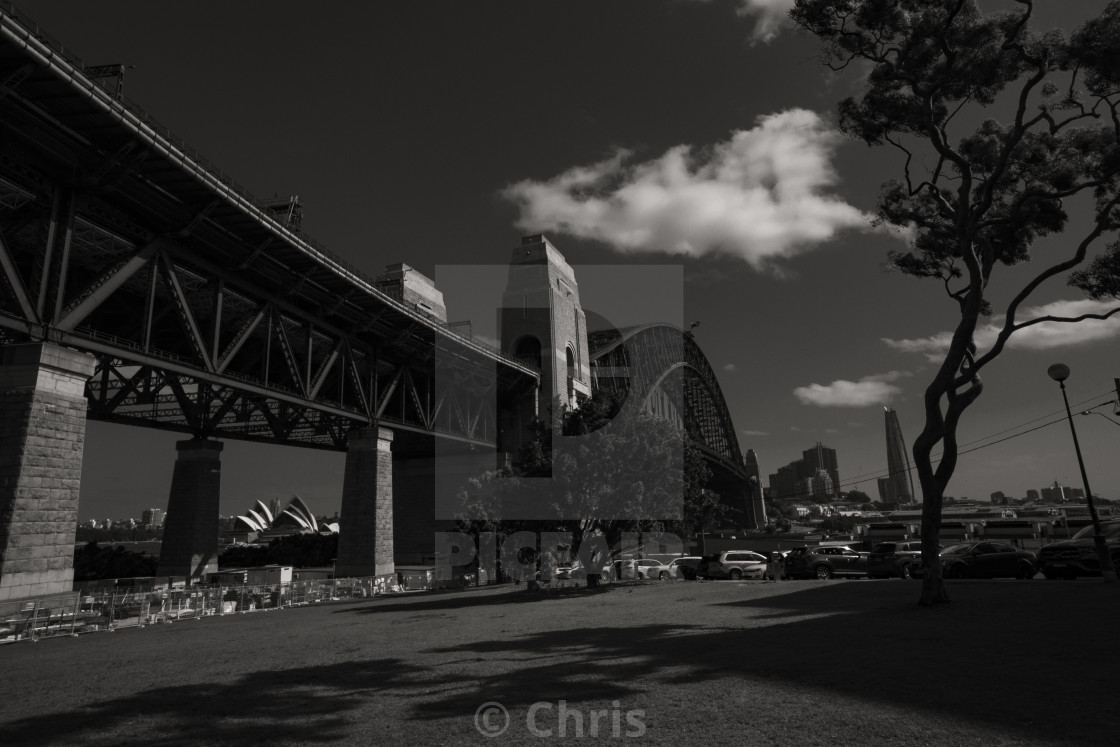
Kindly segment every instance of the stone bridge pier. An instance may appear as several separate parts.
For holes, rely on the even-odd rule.
[[[218,544],[220,513],[221,442],[203,439],[190,439],[176,443],[178,455],[174,468],[168,502],[167,513],[157,572],[158,576],[184,576],[192,583],[205,582],[207,575],[218,571]]]
[[[85,384],[96,368],[93,357],[51,343],[15,344],[0,348],[0,600],[70,591],[73,583],[73,560],[86,422]]]
[[[394,434],[390,429],[382,427],[370,427],[351,430],[348,435],[341,508],[341,523],[335,577],[395,575],[393,533],[394,520],[393,503],[393,462],[391,448]]]

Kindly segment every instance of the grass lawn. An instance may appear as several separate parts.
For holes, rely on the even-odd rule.
[[[918,582],[857,580],[782,582],[662,582],[528,593],[512,586],[457,593],[424,593],[207,619],[0,647],[0,745],[321,743],[426,745],[541,743],[528,726],[559,739],[561,700],[567,739],[576,737],[578,711],[585,742],[638,742],[673,745],[925,745],[1116,744],[1120,730],[1120,626],[1120,588],[1094,581],[950,581],[952,606],[917,609]],[[500,703],[509,713],[509,728],[497,739],[480,736],[475,713],[486,702]],[[501,713],[482,722],[502,726]]]

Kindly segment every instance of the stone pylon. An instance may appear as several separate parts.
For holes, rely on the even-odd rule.
[[[0,349],[0,599],[10,599],[72,590],[74,549],[86,422],[85,384],[96,366],[93,357],[51,343],[17,344]]]

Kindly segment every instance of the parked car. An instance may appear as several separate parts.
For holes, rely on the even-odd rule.
[[[697,567],[697,576],[701,578],[724,578],[734,580],[739,580],[743,578],[752,578],[761,579],[764,574],[767,560],[766,556],[752,551],[725,551],[720,553],[704,556]]]
[[[1034,553],[1022,550],[1004,542],[982,541],[975,541],[951,545],[942,549],[939,555],[943,577],[956,579],[971,578],[986,578],[1007,577],[1025,579],[1032,579],[1038,573],[1038,561]],[[919,557],[912,567],[912,575],[919,576],[924,575],[924,567]]]
[[[685,556],[673,559],[668,565],[671,578],[680,578],[688,580],[695,580],[697,577],[697,567],[702,559],[700,556]]]
[[[866,576],[868,569],[869,553],[856,551],[846,546],[807,546],[792,549],[786,558],[785,571],[788,578],[808,578],[829,579],[835,576]]]
[[[647,558],[638,560],[639,578],[667,580],[671,577],[671,570],[668,565],[658,560]]]
[[[619,580],[637,580],[645,577],[640,566],[640,561],[632,559],[614,560],[613,567],[613,578]]]
[[[670,579],[671,572],[668,566],[655,559],[626,559],[614,561],[615,578],[622,579],[635,579],[635,571],[637,579]]]
[[[1077,532],[1072,538],[1051,543],[1041,548],[1038,554],[1038,563],[1043,574],[1047,579],[1074,578],[1081,576],[1101,576],[1101,570],[1095,547],[1093,526],[1090,524]],[[1120,520],[1101,521],[1101,530],[1110,554],[1113,569],[1120,574]]]
[[[912,566],[916,558],[920,558],[921,550],[921,540],[905,540],[879,543],[873,547],[868,560],[868,576],[874,578],[896,578],[909,579],[913,577]]]
[[[583,566],[578,559],[569,568],[566,577],[569,579],[581,580],[586,578],[588,574],[588,569]],[[604,578],[610,577],[612,569],[612,565],[609,561],[599,569],[599,575]]]

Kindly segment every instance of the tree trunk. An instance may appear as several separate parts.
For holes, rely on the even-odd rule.
[[[951,603],[950,599],[945,588],[941,565],[939,559],[940,517],[942,498],[940,491],[934,491],[934,495],[926,495],[923,489],[923,501],[933,501],[936,505],[936,510],[924,511],[922,523],[922,553],[924,572],[921,593],[918,603],[919,606],[930,606]],[[930,525],[934,520],[936,516],[936,526]]]
[[[939,558],[941,513],[943,502],[944,485],[939,479],[932,466],[931,452],[934,445],[942,440],[944,433],[944,423],[939,406],[940,395],[935,382],[926,391],[926,426],[914,443],[913,454],[923,499],[921,527],[923,579],[918,606],[930,606],[950,603],[949,598],[944,586]]]

